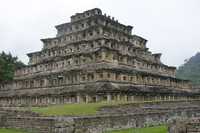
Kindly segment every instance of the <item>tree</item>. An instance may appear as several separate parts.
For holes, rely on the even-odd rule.
[[[186,79],[191,80],[194,85],[200,85],[200,53],[197,53],[197,54],[186,61],[183,65],[178,68],[176,75],[177,78]]]
[[[11,81],[12,81],[14,76],[14,72],[15,70],[25,66],[25,64],[20,61],[18,61],[18,58],[11,55],[11,53],[5,54],[7,53],[3,52],[1,53],[0,54],[0,83]]]

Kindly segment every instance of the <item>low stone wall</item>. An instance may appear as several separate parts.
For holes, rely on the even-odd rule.
[[[200,133],[200,123],[188,123],[186,126],[186,132],[189,133]]]
[[[122,114],[118,115],[103,116],[87,117],[78,118],[74,118],[75,126],[75,132],[73,133],[101,133],[107,130],[119,129],[128,128],[133,128],[155,126],[155,125],[166,124],[172,119],[177,118],[186,118],[195,117],[199,115],[200,111],[200,109],[196,110],[191,109],[186,109],[184,110],[171,111],[161,112],[147,113],[123,115]]]
[[[95,117],[91,117],[75,118],[74,120],[76,124],[75,125],[75,132],[73,133],[101,133],[108,130],[119,129],[123,128],[142,127],[146,126],[151,124],[156,125],[165,123],[167,120],[166,114],[164,113],[150,113],[148,114],[143,114],[125,115],[121,115],[105,116]]]
[[[151,112],[147,112],[123,114],[121,113],[102,115],[104,114],[94,116],[74,117],[43,117],[37,116],[37,114],[25,112],[23,117],[23,112],[13,111],[9,112],[8,110],[1,110],[0,113],[0,127],[25,129],[31,131],[35,133],[101,133],[107,130],[120,129],[127,128],[151,126],[168,123],[170,120],[178,118],[185,118],[198,117],[200,113],[200,108],[192,108],[188,107],[181,110],[180,109],[174,110],[159,110]]]
[[[39,133],[49,133],[53,132],[55,123],[55,120],[50,118],[40,118],[34,117],[36,118],[32,117],[8,117],[10,118],[6,118],[5,121],[4,127],[9,128],[20,128],[28,130],[35,133],[41,132]]]
[[[98,114],[103,115],[108,114],[112,115],[113,114],[119,114],[142,113],[154,112],[154,111],[158,112],[163,111],[168,111],[181,110],[179,111],[190,108],[191,109],[198,109],[200,106],[200,102],[198,100],[194,101],[183,101],[179,100],[181,101],[159,101],[155,102],[137,103],[131,103],[123,104],[115,106],[106,106],[102,108],[98,111]]]
[[[0,123],[0,127],[6,128],[10,128],[23,129],[28,131],[32,133],[73,133],[74,128],[73,124],[73,120],[69,120],[71,121],[67,120],[72,118],[65,118],[47,117],[15,117],[7,116],[9,117],[3,116],[5,117],[0,117],[0,120],[4,122],[2,123]]]
[[[51,127],[55,124],[54,119],[46,118],[39,118],[39,116],[38,114],[26,111],[23,111],[9,110],[1,108],[0,111],[0,127],[11,128],[13,128],[28,129],[29,131],[45,133],[50,132],[52,131]]]
[[[193,118],[192,119],[178,120],[174,120],[171,124],[170,122],[169,129],[169,133],[200,133],[200,118]]]

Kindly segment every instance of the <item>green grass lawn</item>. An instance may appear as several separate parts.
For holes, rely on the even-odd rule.
[[[142,128],[128,129],[121,130],[109,131],[105,133],[167,133],[167,127],[165,126],[156,126],[158,127],[154,127]]]
[[[155,101],[138,102],[133,102],[117,101],[118,102],[114,101],[116,102],[108,102],[90,103],[81,103],[71,104],[57,105],[53,105],[46,107],[32,107],[31,110],[32,111],[40,114],[44,116],[54,116],[71,115],[92,115],[96,114],[101,107],[106,106],[114,106],[122,104],[135,104],[137,106],[141,104],[148,103],[155,103]],[[26,108],[25,110],[30,110],[30,108]],[[161,101],[156,101],[157,102],[163,102]]]
[[[17,129],[8,129],[0,128],[0,133],[27,133],[27,132]]]
[[[45,116],[54,116],[71,115],[91,115],[96,114],[96,113],[100,107],[101,107],[105,104],[95,103],[91,103],[89,104],[69,104],[61,105],[57,105],[46,107],[33,107],[32,110],[34,112],[41,114]]]

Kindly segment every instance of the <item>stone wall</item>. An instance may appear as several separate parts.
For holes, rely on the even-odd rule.
[[[65,118],[49,117],[42,117],[37,114],[28,112],[26,111],[18,111],[2,110],[1,108],[0,115],[0,127],[7,128],[11,128],[22,129],[35,133],[72,133],[73,129],[74,129],[72,123],[73,125],[72,119],[70,118]]]
[[[183,111],[166,112],[148,113],[142,114],[144,113],[131,115],[132,114],[126,115],[114,115],[97,117],[93,117],[75,118],[74,120],[76,124],[75,125],[75,133],[102,133],[103,131],[117,129],[140,127],[150,126],[164,124],[168,123],[168,122],[170,119],[179,117],[184,118],[194,117],[199,114],[198,113],[200,110],[196,111],[190,110],[181,110]]]
[[[185,118],[196,117],[200,113],[200,109],[190,109],[190,107],[188,107],[188,109],[181,110],[167,111],[163,111],[148,113],[125,114],[101,115],[94,116],[74,117],[39,117],[32,115],[28,116],[28,114],[24,117],[21,116],[14,113],[12,114],[14,115],[7,115],[7,111],[2,111],[0,115],[0,118],[3,123],[0,123],[0,127],[15,128],[28,129],[26,130],[32,131],[36,133],[101,133],[106,130],[120,129],[127,128],[138,127],[142,127],[162,124],[167,123],[170,119],[178,117]]]
[[[198,116],[197,118],[193,118],[181,120],[180,119],[176,120],[175,120],[169,124],[169,133],[199,133],[200,131],[200,119]]]
[[[152,124],[161,124],[166,122],[167,120],[165,113],[152,113],[147,114],[143,114],[127,115],[120,115],[104,116],[96,117],[98,116],[92,117],[75,118],[74,120],[76,124],[75,125],[75,133],[101,133],[107,130],[117,129],[126,128],[139,127],[143,127],[151,123]]]
[[[11,97],[6,97],[0,98],[0,107],[16,107],[39,106],[43,106],[59,104],[78,103],[85,103],[104,102],[108,102],[108,103],[112,101],[120,102],[121,101],[129,103],[146,102],[164,102],[169,101],[173,102],[180,101],[199,101],[200,99],[200,97],[178,96],[166,95],[162,95],[150,96],[152,95],[146,96],[139,95],[123,94],[113,94],[109,93],[105,94],[93,94],[81,93],[83,94],[77,93],[79,94],[57,95],[53,95],[31,96]]]
[[[10,117],[5,120],[5,122],[4,127],[9,128],[19,128],[26,129],[33,132],[38,133],[36,132],[47,133],[49,132],[50,133],[54,130],[53,129],[55,122],[53,119],[43,118],[26,117]]]
[[[108,81],[104,80],[106,81],[92,82],[88,84],[82,84],[64,85],[51,87],[51,86],[48,87],[24,89],[5,91],[0,91],[0,106],[11,106],[9,107],[18,106],[43,106],[53,104],[79,103],[98,102],[105,101],[110,102],[111,100],[114,101],[139,102],[148,101],[152,102],[153,101],[170,101],[185,100],[183,101],[200,100],[199,92],[192,92],[186,89],[175,89],[169,86],[167,87],[156,85],[158,86],[142,85],[138,85],[127,82],[128,85]],[[103,74],[107,75],[108,73]]]

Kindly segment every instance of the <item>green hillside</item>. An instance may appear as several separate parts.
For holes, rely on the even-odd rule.
[[[200,85],[200,52],[198,53],[194,56],[187,60],[183,65],[178,68],[176,75],[177,78],[186,79],[191,80],[194,85]]]

